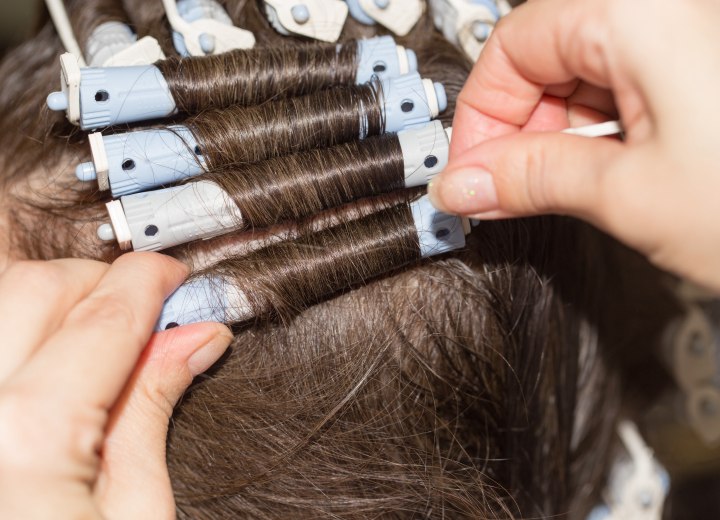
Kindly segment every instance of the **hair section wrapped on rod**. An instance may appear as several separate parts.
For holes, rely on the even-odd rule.
[[[375,74],[380,78],[399,76],[417,70],[417,62],[414,53],[396,45],[391,37],[382,37],[365,40],[354,40],[341,44],[300,44],[232,51],[214,56],[187,58],[171,58],[156,63],[167,83],[179,112],[193,114],[208,108],[220,108],[235,105],[256,105],[273,99],[310,94],[333,86],[359,84],[370,81]]]
[[[52,92],[48,98],[48,106],[55,111],[66,111],[69,120],[85,130],[168,117],[178,113],[194,114],[208,108],[221,108],[237,105],[256,105],[270,100],[307,94],[340,85],[364,84],[375,79],[389,79],[416,72],[418,63],[414,53],[399,46],[389,36],[335,45],[303,45],[253,49],[241,49],[210,56],[164,59],[156,40],[146,38],[134,44],[137,38],[127,25],[114,22],[101,25],[92,37],[90,62],[93,68],[81,67],[78,61],[61,58],[61,91]],[[109,65],[130,65],[126,67],[103,67]]]
[[[112,22],[118,22],[125,25],[129,24],[128,16],[123,7],[122,0],[71,0],[67,5],[68,15],[78,42],[84,53],[88,53],[88,44],[94,31],[99,27],[104,24]],[[88,59],[88,64],[93,60]]]
[[[387,134],[323,149],[318,149],[233,168],[210,171],[200,178],[215,182],[229,195],[240,209],[245,226],[266,227],[283,220],[296,220],[362,198],[403,188],[424,185],[447,164],[449,142],[440,122],[434,122],[422,128],[403,131],[399,135]],[[426,147],[420,150],[412,147],[424,138]],[[422,158],[413,162],[412,153]]]
[[[79,165],[76,172],[81,181],[97,181],[101,190],[111,189],[115,197],[157,186],[172,184],[207,170],[259,161],[299,151],[325,147],[386,132],[394,132],[424,126],[446,108],[447,102],[443,86],[415,73],[360,86],[338,87],[311,95],[287,99],[252,107],[235,107],[209,110],[186,120],[186,124],[107,136],[97,133],[89,136],[94,161]]]
[[[117,240],[123,250],[132,247],[135,251],[157,251],[200,239],[206,239],[234,231],[268,227],[280,222],[305,218],[322,211],[369,196],[391,192],[400,188],[424,186],[445,167],[448,161],[449,139],[440,122],[434,121],[424,127],[402,131],[396,135],[386,134],[327,148],[314,150],[232,168],[213,170],[186,184],[154,191],[130,194],[107,204],[110,223],[101,225],[97,235],[103,240]]]
[[[187,121],[187,127],[197,139],[197,144],[208,169],[259,161],[293,152],[330,146],[352,140],[382,133],[385,126],[382,108],[382,96],[374,86],[343,87],[320,92],[314,95],[298,97],[248,108],[234,107],[206,111]]]
[[[465,244],[465,231],[461,218],[441,213],[434,209],[425,196],[411,202],[402,203],[356,220],[342,222],[336,226],[289,241],[280,242],[238,258],[228,258],[214,265],[208,274],[201,274],[185,283],[167,301],[157,326],[161,330],[188,323],[211,320],[232,323],[275,317],[286,318],[309,306],[344,290],[423,258],[462,248]]]

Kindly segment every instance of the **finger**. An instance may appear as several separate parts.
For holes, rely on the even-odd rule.
[[[37,349],[44,340],[56,331],[70,310],[93,290],[109,267],[107,264],[88,260],[56,260],[45,262],[19,262],[11,265],[0,278],[0,329],[3,333],[2,354],[3,361],[0,365],[0,382],[4,381],[20,367]]]
[[[597,114],[603,116],[601,120],[617,120],[619,117],[613,93],[606,89],[599,88],[584,82],[581,82],[576,89],[566,100],[571,126],[582,126],[588,124],[592,124],[589,119],[584,116],[588,113]]]
[[[607,41],[606,2],[591,0],[584,2],[569,2],[562,0],[542,0],[520,6],[500,22],[489,39],[465,86],[458,97],[451,150],[454,157],[481,141],[514,132],[526,124],[549,85],[568,84],[578,77],[601,87],[610,86],[603,52]]]
[[[446,211],[467,215],[486,214],[494,219],[504,215],[520,216],[553,213],[569,214],[595,221],[602,220],[598,213],[604,210],[598,199],[607,188],[606,184],[624,152],[622,143],[609,139],[592,139],[554,133],[522,133],[485,142],[471,149],[450,164],[446,170],[433,180],[429,192],[434,205]]]
[[[194,378],[212,365],[224,354],[233,336],[226,327],[219,324],[203,323],[173,329],[155,335],[144,352],[141,360],[113,410],[103,450],[103,466],[94,492],[105,518],[174,518],[175,507],[167,465],[165,451],[169,420],[176,404]]]
[[[187,267],[172,258],[156,253],[130,253],[115,261],[93,291],[68,314],[61,327],[18,374],[27,382],[46,391],[60,394],[69,399],[93,404],[107,410],[115,401],[131,373],[139,356],[152,334],[164,301],[187,276]]]

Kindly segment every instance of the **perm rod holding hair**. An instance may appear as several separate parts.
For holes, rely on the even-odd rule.
[[[233,107],[223,110],[210,110],[188,120],[185,125],[104,136],[99,133],[89,135],[93,161],[79,165],[75,173],[81,181],[97,181],[101,190],[111,189],[114,196],[121,196],[153,187],[171,184],[183,179],[196,176],[205,171],[259,161],[315,148],[322,148],[370,136],[423,126],[447,107],[447,101],[443,85],[422,78],[416,73],[360,86],[335,88],[307,96],[282,100],[253,107]]]
[[[63,0],[46,0],[53,21],[67,51],[73,54],[83,66],[100,67],[142,65],[151,64],[165,57],[157,41],[151,37],[146,37],[139,40],[136,34],[131,29],[121,0],[70,1],[67,11]]]
[[[350,15],[360,23],[370,26],[380,24],[399,36],[406,36],[419,21],[425,9],[425,0],[346,0],[349,8]]]
[[[465,228],[463,219],[436,211],[426,196],[409,203],[403,203],[356,220],[342,223],[337,226],[290,241],[277,243],[239,258],[227,259],[214,266],[212,275],[200,276],[185,283],[167,300],[156,330],[164,330],[175,326],[204,321],[235,323],[265,317],[286,316],[343,290],[419,260],[462,248],[465,244]]]
[[[109,187],[114,197],[121,197],[165,186],[202,175],[208,178],[217,179],[229,171],[229,178],[239,177],[242,172],[253,171],[254,165],[266,163],[275,156],[314,148],[314,142],[306,141],[290,142],[281,138],[277,139],[278,145],[270,151],[261,144],[254,156],[247,155],[238,163],[205,170],[200,145],[191,151],[186,143],[195,143],[191,132],[185,127],[176,127],[171,131],[124,134],[144,141],[145,147],[137,146],[137,139],[130,146],[126,140],[122,148],[118,147],[122,157],[112,154],[113,159],[108,162],[107,174],[99,184],[105,189]],[[435,122],[428,126],[420,127],[413,131],[401,131],[397,136],[393,135],[382,141],[400,150],[406,165],[412,165],[413,171],[421,171],[416,165],[424,161],[434,170],[433,163],[443,164],[446,155],[444,151],[437,156],[429,154],[429,149],[442,150],[448,141],[446,136],[441,136],[442,124]],[[372,157],[366,157],[365,149],[374,149],[378,140],[372,140],[367,144],[357,141],[351,127],[346,127],[345,133],[333,133],[327,142],[329,146],[352,140],[347,146],[336,151],[349,166],[342,166],[335,160],[334,167],[349,171],[353,164],[366,162],[366,166],[372,166]],[[82,163],[76,171],[81,180],[90,181],[97,179],[94,163]],[[297,164],[298,174],[306,168],[313,168],[313,161],[308,159],[307,165]],[[96,149],[105,146],[97,143],[99,134],[92,134],[91,139]],[[389,153],[378,152],[377,161],[383,161]],[[154,153],[149,150],[166,149],[164,154]],[[309,154],[297,154],[298,160],[303,160]],[[242,153],[254,152],[250,148],[242,147]],[[279,162],[276,166],[284,170],[283,163]],[[332,124],[333,128],[340,128],[341,124]],[[175,136],[180,136],[183,141],[176,141]],[[246,173],[247,178],[256,176]],[[420,155],[410,156],[417,151]],[[422,155],[426,150],[429,155]],[[372,131],[371,136],[378,132]],[[414,136],[428,136],[421,138]]]
[[[412,51],[397,45],[391,37],[379,37],[366,40],[358,40],[338,45],[308,45],[239,50],[215,56],[180,59],[172,58],[144,67],[80,68],[72,55],[61,56],[61,91],[48,95],[47,104],[51,110],[66,111],[68,120],[86,130],[167,117],[179,113],[197,113],[209,108],[222,108],[234,105],[255,105],[280,97],[293,97],[340,85],[364,84],[376,76],[385,79],[417,71],[417,58]]]
[[[263,0],[264,10],[269,22],[278,33],[288,36],[301,36],[327,42],[336,42],[340,36],[348,14],[348,6],[340,0]]]
[[[235,231],[269,227],[282,221],[298,220],[359,199],[404,188],[424,186],[447,165],[450,139],[437,120],[423,128],[404,131],[397,135],[378,136],[325,149],[317,149],[224,171],[214,171],[191,183],[165,189],[125,196],[107,205],[111,223],[100,226],[97,234],[102,240],[117,240],[122,250],[132,248],[136,251],[157,251],[201,239],[207,239]]]

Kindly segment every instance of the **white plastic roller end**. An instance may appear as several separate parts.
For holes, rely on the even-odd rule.
[[[111,222],[112,236],[117,240],[120,247],[124,252],[132,248],[132,234],[125,215],[122,204],[118,199],[106,204],[106,206]],[[102,226],[98,230],[98,235],[101,240],[104,240],[100,234],[102,229],[103,236],[109,236],[107,229]]]
[[[114,241],[116,238],[114,231],[111,224],[105,223],[98,227],[97,231],[97,235],[99,239],[106,242],[110,241]]]
[[[63,92],[52,92],[47,98],[47,105],[50,110],[55,111],[65,111],[69,108],[69,103],[67,94]]]

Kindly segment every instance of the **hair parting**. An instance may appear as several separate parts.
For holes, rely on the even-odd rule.
[[[316,233],[344,223],[362,218],[405,202],[411,197],[420,197],[423,193],[425,188],[412,188],[408,190],[400,190],[363,199],[314,214],[304,219],[284,221],[266,228],[257,228],[244,232],[229,233],[206,240],[175,246],[172,251],[173,256],[181,258],[186,264],[191,265],[193,272],[207,271],[226,257],[239,258],[258,250],[280,242],[294,240],[309,234]]]

